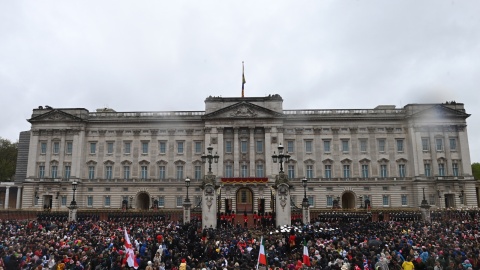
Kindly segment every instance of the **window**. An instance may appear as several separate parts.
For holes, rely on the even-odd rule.
[[[56,141],[54,142],[53,143],[53,154],[59,154],[60,150],[60,142]]]
[[[389,196],[387,195],[383,195],[382,198],[382,202],[383,206],[389,206]]]
[[[423,138],[421,139],[422,145],[422,150],[425,151],[429,151],[429,138]]]
[[[310,179],[310,178],[314,178],[313,167],[313,165],[307,165],[306,168],[306,177]]]
[[[158,197],[158,206],[160,207],[164,207],[165,205],[165,198],[163,196],[159,196],[161,197]]]
[[[67,202],[67,196],[61,196],[61,204],[62,206],[66,206]]]
[[[90,145],[90,154],[96,154],[96,142],[91,142]]]
[[[90,179],[91,180],[95,178],[95,166],[92,166],[92,165],[88,167],[88,179]]]
[[[176,207],[182,207],[183,205],[183,197],[181,196],[177,196],[176,199]]]
[[[47,143],[45,142],[41,142],[40,145],[40,150],[41,154],[46,154],[47,150]]]
[[[113,154],[114,148],[114,143],[112,142],[107,142],[107,154]]]
[[[389,189],[389,187],[387,186],[383,186],[382,189],[384,191],[388,191]]]
[[[293,165],[288,165],[288,178],[291,179],[295,178],[295,166]]]
[[[142,154],[148,154],[148,149],[149,143],[147,142],[143,142],[141,143],[142,149]]]
[[[178,143],[177,141],[177,153],[179,154],[183,154],[184,152],[184,143],[183,141],[179,141]]]
[[[203,151],[201,150],[203,149],[202,142],[200,141],[195,141],[194,144],[195,154],[202,154]]]
[[[162,180],[166,178],[166,167],[162,165],[163,166],[159,166],[159,179],[163,179]]]
[[[145,180],[146,179],[148,178],[148,166],[144,165],[142,165],[141,168],[141,179]]]
[[[452,162],[452,172],[453,176],[458,177],[459,175],[459,170],[458,165],[455,161],[453,164]]]
[[[323,143],[324,149],[324,153],[325,151],[327,153],[331,151],[331,141],[329,140],[324,140]]]
[[[241,145],[241,153],[247,153],[248,147],[247,141],[243,140],[240,145]]]
[[[346,178],[350,178],[350,165],[346,165],[348,164],[344,165],[343,166],[343,177]]]
[[[436,138],[435,140],[436,144],[435,142],[436,146],[436,151],[443,151],[443,139],[441,138]]]
[[[325,165],[325,178],[329,179],[332,178],[332,170],[331,165]]]
[[[93,196],[87,196],[87,205],[88,207],[92,207],[93,205]]]
[[[384,178],[388,177],[388,171],[387,166],[386,164],[382,164],[381,166],[380,164],[380,177]]]
[[[248,177],[248,169],[247,165],[243,164],[241,166],[241,177]]]
[[[360,142],[360,152],[367,152],[367,140],[365,139],[361,139]]]
[[[131,152],[131,143],[129,142],[125,142],[124,145],[124,153],[126,154],[130,154]]]
[[[449,140],[450,146],[450,150],[455,151],[457,150],[457,142],[456,138],[450,138]]]
[[[56,165],[52,165],[51,168],[51,178],[57,178],[58,170],[58,166]]]
[[[425,175],[426,177],[430,177],[431,175],[431,168],[429,163],[424,163],[424,167]]]
[[[439,171],[438,172],[439,176],[445,176],[445,167],[444,163],[439,163],[438,165],[438,169]]]
[[[405,164],[400,164],[398,165],[399,177],[403,178],[406,177],[406,168]]]
[[[159,144],[159,150],[160,154],[165,154],[166,152],[166,142],[164,141],[160,141]]]
[[[407,206],[408,204],[407,195],[401,195],[401,205],[403,206]]]
[[[225,167],[225,176],[228,177],[233,177],[233,169],[231,164],[226,164]]]
[[[71,171],[71,167],[70,165],[66,165],[64,169],[64,178],[66,179],[70,179]]]
[[[384,139],[378,139],[378,148],[379,152],[385,152],[385,150],[386,140]]]
[[[73,151],[73,143],[71,142],[66,142],[66,154],[71,155]]]
[[[106,196],[105,199],[105,206],[108,207],[110,206],[110,196]]]
[[[39,165],[39,172],[38,177],[40,178],[44,178],[45,176],[45,166],[43,165]]]
[[[365,164],[363,164],[362,166],[361,164],[362,177],[364,178],[368,178],[369,176],[369,168],[368,168],[369,166]]]
[[[309,204],[310,207],[314,207],[315,203],[314,202],[314,196],[308,196],[308,200]]]
[[[123,169],[124,179],[128,180],[129,178],[130,180],[130,166],[124,166]]]
[[[293,153],[294,151],[294,142],[293,140],[289,140],[288,142],[287,140],[287,153]]]
[[[113,169],[111,165],[107,165],[105,168],[105,179],[108,179],[109,180],[113,178]]]
[[[341,151],[342,149],[342,152],[349,152],[349,140],[342,140],[341,143],[342,147]]]
[[[184,178],[183,173],[184,167],[181,165],[180,165],[176,167],[176,179],[180,179],[179,180]]]
[[[312,141],[310,140],[306,140],[305,143],[305,152],[308,153],[312,153],[313,149],[312,145]]]
[[[232,141],[230,140],[226,140],[225,143],[225,152],[228,153],[232,153]]]
[[[201,180],[202,178],[202,166],[198,165],[197,164],[194,168],[194,179],[197,180]]]
[[[257,140],[256,143],[256,152],[259,153],[263,153],[263,141],[261,140]]]
[[[332,207],[333,205],[333,196],[329,196],[331,195],[327,196],[327,207]]]
[[[264,168],[263,164],[257,164],[256,167],[256,176],[259,177],[264,177]]]
[[[397,152],[403,152],[404,150],[404,140],[402,139],[398,139],[396,140],[397,148]]]
[[[429,194],[429,202],[427,202],[431,205],[435,205],[436,200],[436,196],[433,194]]]

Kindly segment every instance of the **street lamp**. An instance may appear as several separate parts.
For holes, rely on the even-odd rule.
[[[212,154],[213,148],[210,144],[209,147],[207,149],[207,155],[205,155],[205,153],[201,156],[203,164],[204,163],[208,161],[209,165],[209,169],[208,173],[210,174],[212,173],[211,168],[212,161],[213,162],[218,163],[219,156],[216,152],[215,155]]]
[[[307,204],[309,204],[308,199],[306,195],[306,191],[307,183],[308,182],[307,178],[304,177],[302,180],[302,184],[304,188],[304,196],[302,204],[306,207],[310,206]]]
[[[185,180],[185,185],[187,189],[187,193],[185,201],[185,203],[190,203],[189,194],[189,188],[191,181],[188,177]]]
[[[274,150],[274,154],[272,156],[273,162],[277,164],[277,160],[280,164],[280,172],[283,172],[283,162],[289,162],[290,154],[289,156],[288,151],[284,154],[283,152],[284,148],[282,144],[281,143],[278,147],[278,155],[277,155]]]
[[[75,181],[72,182],[73,196],[73,200],[71,201],[71,205],[74,206],[76,206],[76,202],[75,197],[76,192],[78,183]]]

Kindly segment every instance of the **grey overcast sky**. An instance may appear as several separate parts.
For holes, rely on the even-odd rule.
[[[204,110],[204,100],[208,95],[230,97],[241,96],[241,63],[245,60],[246,96],[264,96],[270,94],[280,94],[284,100],[284,109],[372,108],[381,104],[403,106],[410,103],[462,102],[471,116],[467,121],[472,162],[480,162],[480,108],[479,104],[480,68],[480,0],[388,0],[282,1],[122,1],[17,1],[0,1],[0,84],[2,111],[0,115],[0,136],[16,142],[20,131],[28,130],[32,110],[40,105],[56,107],[82,107],[90,110],[105,107],[125,111]]]

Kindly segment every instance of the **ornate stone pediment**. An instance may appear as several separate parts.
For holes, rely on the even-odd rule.
[[[84,120],[78,117],[73,115],[57,109],[54,109],[40,115],[38,115],[28,120],[30,123],[37,122],[53,122],[78,121],[84,121]]]
[[[458,117],[462,118],[466,118],[470,116],[470,114],[468,114],[460,110],[458,110],[452,109],[443,105],[436,105],[422,111],[416,113],[412,115],[412,117],[417,118],[422,118],[427,120],[432,119],[439,119],[458,118]]]
[[[203,116],[203,118],[262,118],[276,118],[283,117],[284,115],[263,107],[244,101],[243,101],[221,109],[208,114]]]

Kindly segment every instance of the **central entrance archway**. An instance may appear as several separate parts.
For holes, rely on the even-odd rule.
[[[150,206],[150,197],[146,192],[142,192],[137,195],[136,204],[136,208],[140,210],[148,210]]]
[[[343,194],[341,198],[341,207],[344,209],[354,209],[356,204],[355,201],[355,196],[353,192],[348,191]]]
[[[253,192],[248,188],[245,187],[238,189],[236,196],[236,212],[239,213],[243,213],[245,210],[248,214],[253,212]]]

